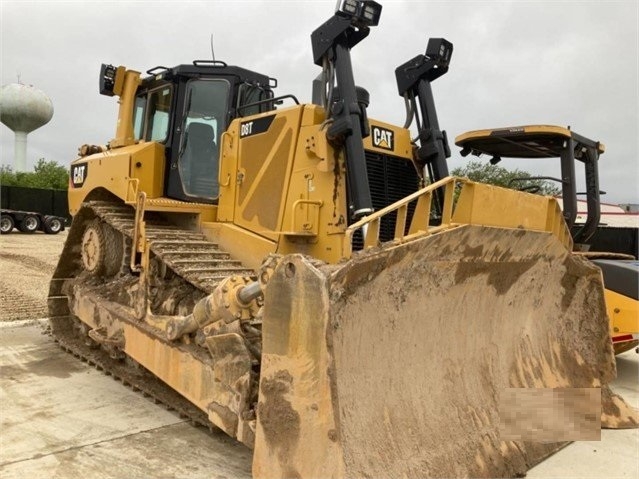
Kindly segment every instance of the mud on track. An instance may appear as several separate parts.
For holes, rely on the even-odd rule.
[[[47,316],[47,306],[46,301],[50,279],[58,260],[67,236],[67,230],[56,235],[48,235],[40,232],[33,234],[23,234],[15,231],[9,234],[0,236],[0,321],[41,318]]]

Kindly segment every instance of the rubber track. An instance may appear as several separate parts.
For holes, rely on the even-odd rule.
[[[232,275],[247,276],[254,276],[254,271],[245,267],[238,261],[231,258],[229,253],[220,249],[218,245],[208,240],[202,233],[178,227],[159,220],[146,219],[146,237],[150,244],[151,252],[172,270],[176,274],[199,289],[207,293],[211,293],[220,280]],[[105,201],[92,201],[83,206],[90,208],[96,216],[127,237],[132,238],[134,227],[134,208]]]
[[[89,346],[86,341],[88,337],[84,338],[78,337],[78,332],[73,326],[73,322],[79,320],[68,317],[60,317],[50,319],[52,336],[62,349],[106,374],[111,376],[133,390],[151,398],[156,403],[160,403],[169,410],[173,410],[182,418],[186,418],[194,424],[203,426],[212,431],[216,427],[209,420],[206,414],[141,366],[134,366],[130,358],[123,360],[113,359],[104,348]]]

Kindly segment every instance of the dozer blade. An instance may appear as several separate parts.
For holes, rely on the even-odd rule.
[[[509,440],[500,434],[500,395],[517,387],[526,391],[582,391],[593,391],[602,402],[612,398],[603,393],[616,373],[604,302],[601,275],[591,264],[570,254],[554,235],[515,229],[464,226],[408,243],[358,255],[340,266],[317,266],[299,254],[284,258],[266,289],[263,323],[263,355],[253,473],[258,477],[516,477],[567,443],[580,437],[569,413],[551,418],[557,436],[540,440]],[[604,410],[616,421],[633,423],[632,412],[619,397],[615,406]],[[598,413],[589,422],[599,429]]]

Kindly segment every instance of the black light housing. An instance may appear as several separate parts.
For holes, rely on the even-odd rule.
[[[99,93],[103,95],[110,96],[114,96],[114,91],[117,71],[117,67],[112,65],[102,64],[100,73],[99,82]]]
[[[448,67],[452,55],[453,47],[452,43],[442,38],[430,38],[427,45],[425,56],[439,67]]]
[[[366,26],[364,27],[377,26],[381,15],[382,5],[372,0],[338,0],[336,10],[336,14],[345,18],[351,19],[351,23],[358,27]]]

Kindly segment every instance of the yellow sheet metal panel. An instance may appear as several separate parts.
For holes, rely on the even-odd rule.
[[[235,191],[236,203],[234,218],[234,223],[268,239],[277,240],[282,223],[285,204],[303,108],[299,106],[246,118],[238,119],[240,130]]]
[[[453,216],[453,222],[457,223],[549,232],[554,234],[568,250],[572,250],[572,241],[559,207],[557,202],[554,198],[530,194],[495,186],[472,182],[467,182],[463,184]]]
[[[140,73],[132,70],[125,70],[122,86],[119,85],[120,78],[117,78],[115,92],[120,98],[118,103],[120,104],[116,129],[116,134],[115,138],[111,140],[110,144],[112,148],[125,146],[133,144],[135,141],[133,129],[133,111],[137,89],[141,82]],[[119,67],[117,77],[122,77],[121,72],[124,67]]]
[[[219,177],[218,216],[218,221],[233,221],[236,203],[235,198],[236,193],[238,145],[239,131],[240,124],[239,120],[235,120],[221,136],[220,159]]]
[[[302,127],[299,133],[299,139],[295,152],[295,164],[290,178],[288,195],[282,225],[282,233],[278,253],[285,254],[297,252],[309,255],[324,261],[335,262],[341,257],[341,235],[345,230],[347,221],[346,202],[345,197],[346,193],[345,162],[342,152],[333,148],[327,141],[325,131],[319,123],[315,125]]]
[[[132,152],[130,166],[130,172],[129,177],[139,179],[139,191],[143,191],[147,193],[147,198],[155,198],[163,196],[164,177],[165,169],[165,147],[161,144],[156,142],[140,143],[141,149]]]
[[[138,179],[138,191],[145,191],[148,197],[153,198],[162,196],[164,179],[164,147],[156,142],[142,142],[137,144],[110,150],[85,157],[74,161],[71,167],[72,171],[71,183],[68,194],[70,212],[73,216],[79,209],[81,204],[90,193],[99,188],[105,189],[125,201],[131,196],[131,179]]]
[[[237,249],[238,256],[246,264],[253,264],[259,259],[250,250],[244,251],[245,247],[237,248],[237,244],[247,245],[247,238],[261,238],[257,251],[275,251],[272,246],[278,242],[277,253],[302,252],[333,263],[340,258],[341,243],[338,236],[346,228],[344,156],[327,142],[325,130],[320,127],[325,116],[323,109],[314,105],[306,105],[235,120],[223,137],[222,162],[220,169],[220,193],[217,221],[236,223],[228,249],[233,252]],[[245,230],[247,236],[242,240],[241,228]],[[265,127],[259,122],[268,122]],[[221,237],[215,241],[226,241]]]
[[[239,227],[231,223],[209,222],[202,222],[201,226],[203,234],[210,240],[220,245],[222,249],[229,252],[233,258],[239,260],[245,266],[252,269],[257,270],[268,255],[276,251],[277,243]]]
[[[611,333],[612,337],[628,334],[639,334],[639,304],[637,301],[611,290],[605,289],[605,295],[607,312],[610,319]]]
[[[200,222],[207,222],[216,221],[218,208],[217,205],[198,203],[194,203],[177,200],[170,198],[162,197],[158,198],[147,199],[145,205],[145,211],[157,211],[171,213],[181,213],[179,221],[175,220],[183,227],[188,227],[197,228]]]
[[[140,147],[135,146],[106,151],[77,160],[72,165],[72,180],[68,194],[70,214],[74,215],[79,209],[81,204],[90,193],[99,188],[105,189],[124,200],[127,193],[131,154]],[[79,177],[79,171],[82,171],[82,182]]]
[[[308,126],[317,125],[321,123],[325,120],[326,116],[324,108],[318,105],[310,104],[305,104],[303,110],[301,122],[301,127]]]

